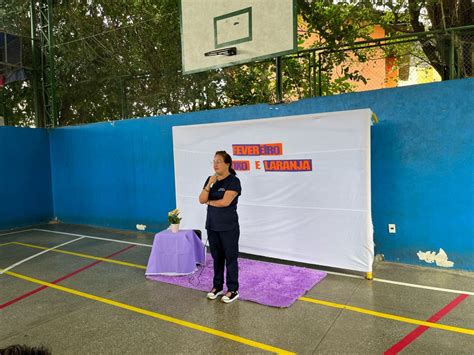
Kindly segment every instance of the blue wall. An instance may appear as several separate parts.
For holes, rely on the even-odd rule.
[[[385,254],[386,260],[429,266],[417,259],[416,252],[443,248],[458,269],[474,270],[474,215],[473,166],[474,78],[439,83],[303,100],[292,104],[276,105],[259,105],[185,114],[54,129],[50,131],[53,192],[55,215],[63,222],[90,224],[135,230],[136,223],[146,224],[149,230],[158,230],[166,225],[166,214],[175,204],[172,140],[172,126],[241,120],[365,108],[371,108],[378,116],[379,124],[372,127],[372,208],[375,233],[376,252]],[[388,234],[387,223],[396,223],[397,234]]]
[[[38,129],[32,129],[9,127],[0,127],[0,229],[4,229],[47,222],[53,217],[51,186],[49,141],[47,131]]]
[[[171,130],[171,120],[168,116],[154,119],[130,120],[55,129],[50,132],[52,165],[53,190],[55,214],[61,222],[97,225],[126,229],[135,229],[136,224],[146,224],[149,230],[159,230],[166,226],[165,219],[167,213],[175,204],[175,200]]]

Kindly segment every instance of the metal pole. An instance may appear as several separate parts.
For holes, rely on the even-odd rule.
[[[450,80],[455,79],[456,75],[455,68],[455,32],[453,31],[451,31],[450,42],[450,64],[449,62],[450,67],[449,78]]]
[[[276,92],[277,102],[281,102],[282,100],[282,80],[281,61],[281,57],[277,57],[276,60]]]
[[[312,61],[312,84],[311,82],[312,88],[312,96],[316,96],[316,52],[313,52],[312,55],[311,59]]]
[[[31,35],[32,61],[32,78],[33,100],[34,105],[35,121],[36,127],[44,127],[44,121],[45,120],[41,119],[40,113],[39,94],[40,96],[38,81],[38,74],[37,51],[35,43],[36,24],[35,15],[35,0],[31,0],[30,5],[30,12],[31,20],[30,18],[31,28],[30,27]]]
[[[0,92],[0,117],[2,117],[4,121],[4,125],[6,126],[8,125],[8,121],[6,115],[5,101],[4,90],[6,89],[1,89]]]
[[[50,78],[51,87],[52,119],[53,127],[59,124],[58,105],[57,101],[56,86],[55,70],[54,55],[54,45],[53,22],[53,0],[48,0],[48,24],[49,50],[48,48],[49,54]]]
[[[310,52],[308,58],[307,73],[308,85],[309,97],[311,97],[313,96],[313,92],[312,90],[313,88],[311,84],[312,83],[312,79],[311,74],[312,74],[311,61],[311,54]]]
[[[8,46],[7,33],[5,32],[3,32],[3,37],[2,41],[4,44],[4,49],[3,54],[4,60],[2,60],[6,63],[8,63]]]
[[[321,53],[318,53],[318,96],[323,96],[322,87],[322,68],[321,57]]]

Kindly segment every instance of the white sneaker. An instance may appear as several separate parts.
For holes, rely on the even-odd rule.
[[[208,293],[207,294],[207,298],[211,300],[213,300],[217,298],[219,296],[225,293],[224,292],[223,290],[218,291],[216,288],[214,288]]]
[[[234,301],[239,298],[239,292],[237,291],[229,291],[230,295],[229,296],[225,295],[221,298],[221,301],[225,303],[230,303]]]

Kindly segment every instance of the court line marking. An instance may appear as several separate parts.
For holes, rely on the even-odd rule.
[[[425,326],[419,326],[404,337],[398,342],[385,351],[383,355],[388,355],[397,354],[414,341],[424,333],[429,328]],[[465,299],[469,297],[468,295],[459,295],[435,314],[431,316],[428,320],[430,322],[436,322],[450,312],[456,307]]]
[[[371,281],[387,283],[403,286],[417,288],[450,293],[463,294],[474,295],[474,292],[461,290],[449,289],[422,285],[402,282],[378,278],[373,277],[375,278]],[[125,241],[112,239],[108,238],[96,237],[78,234],[40,229],[30,229],[32,230],[58,234],[62,234],[74,236],[79,236],[92,239],[102,240],[119,243],[137,245],[151,248],[153,245]],[[336,275],[346,277],[361,279],[365,279],[363,276],[347,274],[336,272],[331,271],[319,270],[327,273],[328,274]]]
[[[8,235],[15,234],[23,232],[33,231],[35,229],[25,229],[27,230],[22,230],[16,231],[5,233],[0,234],[0,238],[2,236]]]
[[[91,236],[79,234],[65,232],[53,231],[41,229],[34,229],[32,230],[57,234],[61,234],[73,236],[80,236],[84,238],[102,240],[119,243],[135,245],[152,248],[152,245],[148,244],[139,243],[120,240],[100,237]]]
[[[292,352],[286,351],[286,350],[255,341],[229,333],[218,330],[183,320],[152,311],[150,311],[123,303],[91,294],[54,284],[27,276],[9,271],[1,270],[7,275],[27,281],[45,286],[67,293],[120,308],[137,313],[159,319],[168,322],[223,338],[247,345],[252,347],[279,354],[295,354]]]
[[[466,334],[474,335],[474,330],[439,324],[431,325],[435,323],[409,318],[361,308],[325,301],[307,297],[300,297],[299,300],[303,301],[331,307],[345,309],[357,312],[374,316],[403,322],[413,324],[431,327],[455,332],[464,333],[469,332]],[[53,250],[56,252],[68,254],[81,257],[119,264],[121,265],[146,269],[146,267],[142,265],[127,263],[103,258],[90,255],[59,250]],[[44,247],[37,246],[29,244],[16,242],[12,242],[12,244],[17,244],[29,247],[44,249]]]
[[[382,279],[375,277],[372,281],[392,284],[395,285],[417,288],[435,291],[463,294],[474,296],[474,292],[461,290],[457,290],[451,289],[432,286],[428,286],[409,283],[405,282]],[[65,232],[53,231],[46,229],[33,228],[35,229],[21,230],[23,231],[12,232],[12,233],[17,233],[29,231],[38,231],[50,233],[61,234],[75,236],[79,236],[92,239],[103,240],[110,242],[128,244],[137,245],[149,248],[153,245],[148,244],[129,242],[122,240],[98,237],[95,237],[87,235],[72,233]],[[356,275],[346,274],[340,272],[320,270],[328,274],[365,280],[363,276]]]
[[[379,278],[374,277],[372,281],[384,283],[394,284],[396,285],[409,287],[418,288],[450,293],[474,295],[474,292],[462,290],[450,289],[424,285],[408,283],[399,281],[390,280]],[[320,270],[329,274],[360,279],[365,279],[365,277],[357,275],[347,274],[336,272]]]
[[[418,325],[459,333],[471,335],[474,335],[474,329],[464,328],[452,326],[409,318],[386,313],[365,309],[348,305],[334,303],[315,299],[307,297],[300,297],[299,300],[303,301],[336,308],[343,309],[359,313],[366,314],[382,318]]]
[[[375,277],[372,281],[392,284],[395,285],[418,288],[435,291],[463,294],[474,296],[474,292],[461,290],[457,290],[438,287],[421,285],[398,281],[388,280]],[[103,240],[110,242],[128,244],[137,245],[150,248],[152,247],[152,245],[125,241],[121,240],[107,238],[97,237],[90,236],[81,234],[71,233],[55,231],[51,231],[46,229],[40,229],[36,228],[31,230],[58,234],[62,234],[74,236],[79,236],[92,239]],[[340,273],[340,272],[320,270],[328,274],[354,278],[363,280],[366,279],[362,276]]]
[[[146,269],[146,266],[130,263],[112,259],[94,256],[86,254],[73,252],[69,251],[56,249],[57,250],[50,250],[57,253],[67,254],[80,257],[89,259],[100,260],[100,261],[112,263],[121,265],[131,267],[142,269]],[[13,244],[39,249],[46,249],[48,248],[40,246],[19,242],[12,242],[9,244]],[[134,245],[129,246],[134,248]]]
[[[461,290],[450,289],[435,287],[422,285],[407,283],[402,282],[383,279],[378,278],[374,278],[374,281],[404,286],[411,287],[419,288],[438,291],[451,293],[460,294],[474,295],[474,292],[467,291]]]
[[[44,254],[48,252],[77,241],[82,239],[85,237],[81,237],[76,239],[75,239],[61,244],[54,247],[48,248],[40,252],[22,260],[15,263],[4,269],[0,270],[0,275],[3,273],[8,271],[24,263]]]
[[[14,304],[43,290],[49,288],[46,286],[41,286],[33,290],[15,298],[0,305],[0,310]],[[103,262],[99,260],[84,266],[74,271],[55,280],[51,283],[56,284],[60,282],[78,274],[100,263]],[[106,256],[106,258],[111,258],[130,249],[136,246],[130,245],[110,255]]]

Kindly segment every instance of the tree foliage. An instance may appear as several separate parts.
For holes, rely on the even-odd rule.
[[[55,0],[53,5],[56,73],[58,89],[60,125],[67,125],[125,118],[158,115],[275,101],[275,61],[266,61],[189,75],[182,75],[179,12],[179,0],[124,1],[106,0],[89,0],[85,1]],[[299,15],[298,37],[300,45],[317,49],[326,49],[320,61],[319,73],[320,90],[325,94],[339,93],[352,90],[351,83],[366,80],[350,63],[367,61],[367,51],[356,50],[349,53],[335,49],[369,38],[375,24],[383,26],[389,35],[473,24],[473,6],[471,0],[297,0]],[[292,100],[314,95],[315,69],[312,65],[316,59],[307,54],[283,58],[283,97]],[[31,125],[34,119],[31,84],[27,81],[10,84],[2,91],[9,124]],[[0,7],[1,28],[26,36],[30,34],[29,1],[7,0]],[[449,60],[450,39],[442,34],[428,40],[421,40],[421,48],[427,58],[445,80]],[[472,62],[472,42],[466,41],[462,53],[469,53]],[[31,63],[31,54],[25,49],[25,63]],[[337,79],[332,75],[336,67],[339,71]],[[473,74],[459,69],[468,76]]]
[[[439,30],[474,25],[474,2],[469,0],[307,0],[298,0],[299,7],[308,26],[308,32],[313,32],[319,34],[315,46],[325,44],[331,48],[335,48],[340,45],[353,43],[359,38],[367,38],[372,26],[376,24],[381,25],[389,36],[396,36],[402,34]],[[431,38],[420,37],[419,42],[424,54],[429,62],[437,71],[443,80],[449,79],[449,68],[451,64],[458,66],[457,71],[459,77],[472,76],[474,32],[467,35],[461,34],[455,39],[453,44],[457,49],[455,63],[451,63],[450,52],[452,37],[446,33],[440,33]],[[335,58],[337,65],[342,64],[345,56],[341,53],[339,58]]]

